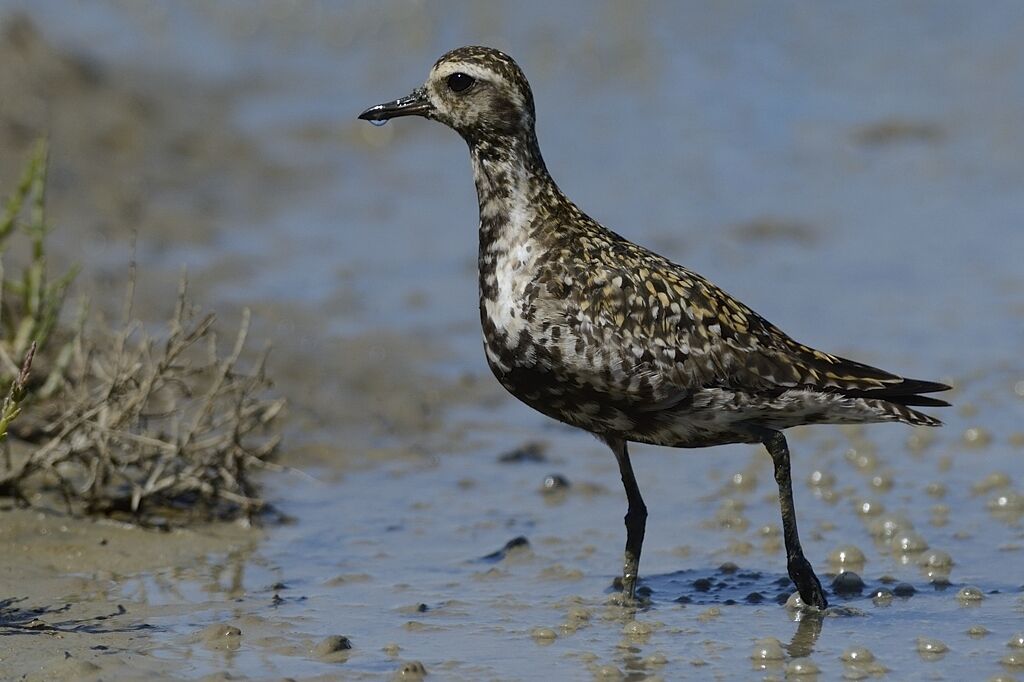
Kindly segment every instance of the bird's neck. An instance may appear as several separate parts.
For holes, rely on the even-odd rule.
[[[544,234],[548,226],[545,207],[560,200],[561,194],[548,174],[535,139],[532,135],[469,143],[480,214],[479,247],[479,279],[482,317],[495,314],[512,326],[508,305],[522,298],[538,258],[544,250]]]
[[[538,208],[562,195],[548,173],[533,132],[527,134],[470,142],[471,159],[480,212],[480,234],[481,256],[486,244],[505,241],[519,242],[534,228]]]

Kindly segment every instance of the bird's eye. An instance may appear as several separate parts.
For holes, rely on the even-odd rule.
[[[455,92],[463,92],[470,88],[475,82],[474,78],[464,73],[457,72],[450,75],[446,81],[449,88],[450,89]]]

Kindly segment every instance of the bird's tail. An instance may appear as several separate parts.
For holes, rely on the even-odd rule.
[[[943,421],[929,415],[910,408],[906,403],[900,403],[887,400],[874,400],[870,402],[880,403],[879,407],[886,413],[891,415],[893,421],[898,421],[913,425],[935,427],[943,426]],[[943,404],[941,400],[935,402]]]

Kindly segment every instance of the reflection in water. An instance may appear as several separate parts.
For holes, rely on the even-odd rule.
[[[121,578],[121,592],[125,598],[151,606],[190,603],[203,603],[215,598],[223,602],[240,599],[255,586],[246,584],[247,569],[266,566],[266,560],[258,554],[258,545],[252,544],[226,554],[207,555],[188,568],[179,567],[165,571],[149,573]]]
[[[785,649],[791,658],[803,658],[811,655],[822,631],[824,621],[828,611],[795,611],[792,618],[798,624],[792,638]]]
[[[210,577],[207,589],[215,593],[222,592],[227,598],[237,598],[243,595],[245,591],[244,581],[246,564],[252,559],[255,548],[248,548],[228,554],[223,561],[211,564],[209,573]]]

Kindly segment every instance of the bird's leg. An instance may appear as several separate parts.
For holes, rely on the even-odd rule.
[[[635,478],[628,454],[626,441],[621,439],[608,439],[607,442],[613,451],[617,460],[629,507],[624,518],[627,533],[624,557],[624,566],[622,580],[623,596],[630,601],[634,599],[640,558],[646,523],[647,511]]]
[[[804,603],[822,609],[827,608],[827,601],[820,583],[810,563],[804,556],[798,534],[792,490],[790,458],[789,449],[784,435],[777,431],[771,433],[764,438],[763,442],[773,460],[775,477],[778,487],[789,575],[795,584]]]

